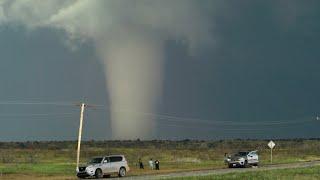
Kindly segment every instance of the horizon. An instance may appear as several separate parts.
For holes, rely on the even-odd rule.
[[[210,139],[162,139],[142,140],[137,140],[139,139],[133,140],[129,140],[131,139],[125,140],[93,140],[95,139],[88,140],[84,140],[80,141],[83,143],[94,142],[100,143],[109,142],[156,142],[158,141],[163,142],[167,141],[172,142],[189,142],[187,141],[196,142],[213,142],[232,141],[271,141],[269,140],[276,141],[293,141],[316,140],[316,141],[320,140],[320,138],[312,137],[310,138],[272,138],[274,139],[268,138],[257,139],[253,138],[240,138],[220,139],[216,139],[218,140]],[[55,143],[66,142],[73,142],[75,143],[79,140],[75,139],[73,140],[41,140],[21,141],[0,141],[0,143],[36,143],[34,142],[41,143],[46,143],[51,142]]]

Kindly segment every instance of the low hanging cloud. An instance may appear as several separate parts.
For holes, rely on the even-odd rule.
[[[214,8],[214,3],[210,1],[185,0],[88,0],[8,0],[0,0],[0,25],[21,24],[32,30],[36,28],[51,28],[63,30],[67,33],[70,41],[77,40],[84,42],[88,40],[95,42],[97,52],[103,62],[110,100],[112,133],[114,139],[129,139],[140,138],[151,139],[154,126],[154,122],[140,114],[131,112],[145,112],[152,113],[155,109],[162,88],[162,66],[164,55],[164,43],[168,40],[180,41],[188,46],[190,54],[195,54],[197,50],[205,45],[213,42],[212,33],[212,20],[209,15]]]

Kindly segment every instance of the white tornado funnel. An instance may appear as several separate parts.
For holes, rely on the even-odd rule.
[[[141,32],[124,28],[121,32],[117,31],[115,38],[109,38],[99,47],[105,47],[99,50],[101,55],[102,53],[105,62],[107,86],[109,92],[111,125],[113,139],[135,139],[139,138],[144,139],[152,139],[154,134],[154,121],[143,114],[146,113],[152,113],[155,109],[157,101],[161,91],[162,83],[162,72],[163,48],[161,43],[147,33],[143,34]]]

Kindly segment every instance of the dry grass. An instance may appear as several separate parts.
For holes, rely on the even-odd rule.
[[[223,157],[225,152],[229,153],[240,150],[258,149],[261,164],[269,164],[270,152],[266,144],[269,141],[255,140],[229,140],[227,141],[147,141],[131,141],[85,142],[81,154],[81,162],[86,162],[89,157],[113,154],[125,154],[131,168],[130,175],[154,174],[205,169],[224,168]],[[37,144],[8,144],[0,143],[0,173],[2,173],[2,178],[7,178],[11,179],[21,175],[30,179],[29,176],[38,179],[52,178],[63,179],[72,179],[75,175],[75,142],[41,142]],[[274,163],[287,163],[312,160],[320,159],[320,140],[291,140],[289,141],[276,141],[277,145],[274,151]],[[151,158],[160,160],[160,171],[155,171],[149,170],[147,162]],[[141,170],[137,168],[136,163],[141,157],[145,165],[145,170]]]

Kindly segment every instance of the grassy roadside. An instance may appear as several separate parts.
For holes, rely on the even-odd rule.
[[[193,177],[192,177],[170,178],[165,180],[234,180],[239,179],[254,180],[276,180],[274,179],[281,180],[316,180],[320,179],[320,166],[313,166],[315,167],[301,168],[292,168],[288,169],[270,170],[261,171],[249,172],[245,172],[231,173],[220,175],[201,176]]]
[[[223,162],[223,156],[225,152],[229,153],[240,150],[258,149],[261,165],[269,164],[269,155],[270,151],[266,145],[268,141],[258,140],[237,140],[215,141],[189,141],[136,141],[84,142],[81,154],[81,162],[86,162],[90,157],[111,154],[124,154],[128,160],[131,170],[130,175],[142,175],[206,169],[216,169],[226,167]],[[24,144],[18,143],[0,143],[0,174],[7,175],[31,175],[56,177],[61,176],[67,176],[74,177],[75,173],[75,150],[76,142],[45,142],[31,143]],[[274,164],[288,163],[315,160],[320,160],[320,140],[279,140],[274,151]],[[160,160],[160,171],[152,171],[148,169],[147,161],[151,158]],[[140,156],[145,164],[145,170],[139,170],[135,164]]]

